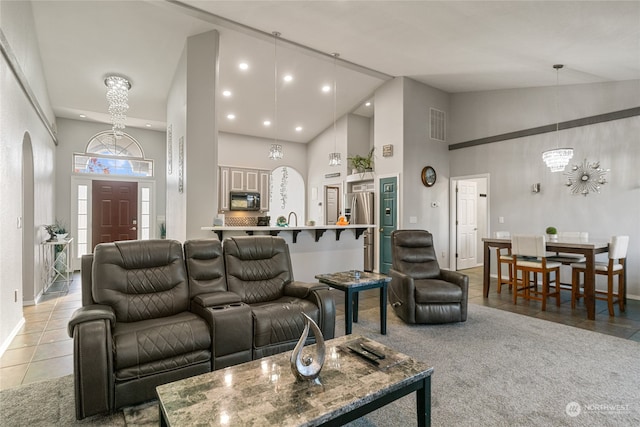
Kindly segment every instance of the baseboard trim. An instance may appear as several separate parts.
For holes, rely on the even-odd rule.
[[[7,349],[22,327],[25,323],[25,319],[23,315],[20,320],[16,326],[14,328],[5,341],[0,346],[0,357],[3,357],[2,356]]]

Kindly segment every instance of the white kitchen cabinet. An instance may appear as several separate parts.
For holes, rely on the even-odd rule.
[[[269,209],[270,187],[270,180],[271,170],[266,170],[220,166],[219,169],[219,212],[224,212],[230,210],[230,192],[255,192],[260,193],[261,199],[261,211],[266,211]]]

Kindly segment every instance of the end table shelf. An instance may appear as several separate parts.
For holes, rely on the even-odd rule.
[[[44,285],[43,292],[47,293],[52,285],[57,281],[66,283],[66,287],[59,291],[50,291],[53,292],[68,292],[70,283],[72,279],[71,263],[73,244],[72,246],[73,238],[62,240],[45,241],[41,243],[42,275],[42,281]]]

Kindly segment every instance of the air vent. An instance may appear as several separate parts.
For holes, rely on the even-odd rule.
[[[445,142],[445,112],[438,110],[434,108],[430,108],[430,138],[436,140]]]

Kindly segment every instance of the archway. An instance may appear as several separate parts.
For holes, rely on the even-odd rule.
[[[37,233],[34,217],[34,173],[33,150],[30,135],[25,133],[22,146],[22,213],[19,226],[22,226],[22,300],[35,300],[36,287],[34,274],[35,256],[35,237]]]
[[[271,219],[271,224],[275,224],[278,216],[283,216],[288,219],[289,213],[294,212],[297,219],[297,225],[301,226],[305,224],[305,208],[306,204],[305,197],[305,185],[303,177],[298,171],[291,167],[287,166],[281,166],[274,169],[271,173],[271,181],[269,212]],[[292,216],[291,221],[296,225]]]

